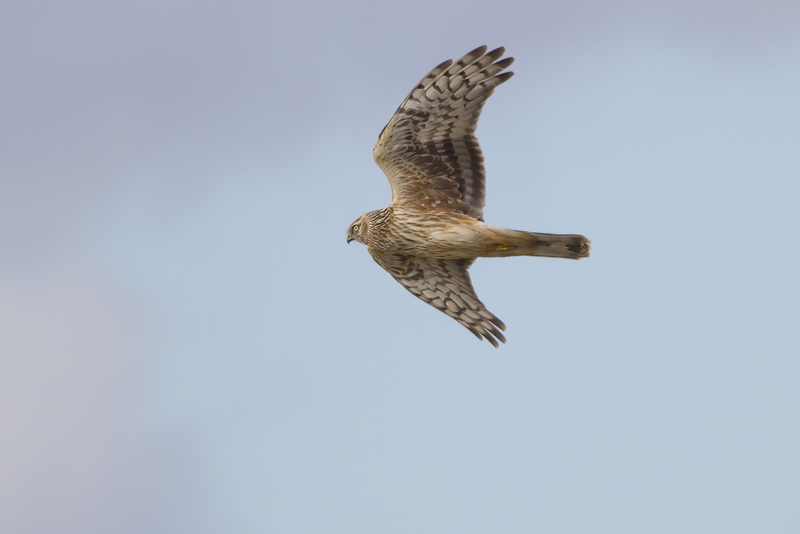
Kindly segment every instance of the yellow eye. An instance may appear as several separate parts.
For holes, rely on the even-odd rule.
[[[357,232],[359,230],[359,226],[358,225],[354,225],[352,229],[353,232]]]

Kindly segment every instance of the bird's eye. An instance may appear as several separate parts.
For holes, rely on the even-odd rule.
[[[353,232],[357,232],[359,230],[359,226],[358,225],[354,225],[352,229]]]

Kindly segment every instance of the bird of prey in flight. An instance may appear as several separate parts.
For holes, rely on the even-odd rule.
[[[366,245],[374,260],[414,295],[458,321],[480,339],[485,338],[497,348],[499,341],[505,342],[503,322],[487,310],[475,293],[467,270],[478,257],[537,256],[577,259],[589,256],[590,241],[581,235],[561,235],[525,232],[492,226],[484,222],[485,188],[484,158],[474,133],[483,106],[496,87],[509,79],[513,72],[501,72],[513,62],[513,58],[500,59],[506,51],[501,47],[489,52],[482,46],[470,52],[454,63],[450,59],[436,67],[410,92],[381,133],[373,150],[374,159],[388,177],[392,191],[392,203],[386,208],[365,213],[350,225],[347,232],[347,243],[355,240]]]

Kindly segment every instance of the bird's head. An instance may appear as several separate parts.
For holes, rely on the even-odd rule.
[[[366,239],[368,222],[366,214],[360,217],[349,226],[347,234],[347,239],[348,245],[353,239],[366,245]]]

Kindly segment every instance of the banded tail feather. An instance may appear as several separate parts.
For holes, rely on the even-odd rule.
[[[554,257],[558,258],[577,259],[589,257],[590,241],[582,235],[571,235],[549,234],[509,230],[505,230],[492,251],[485,255],[489,257],[528,256]]]

